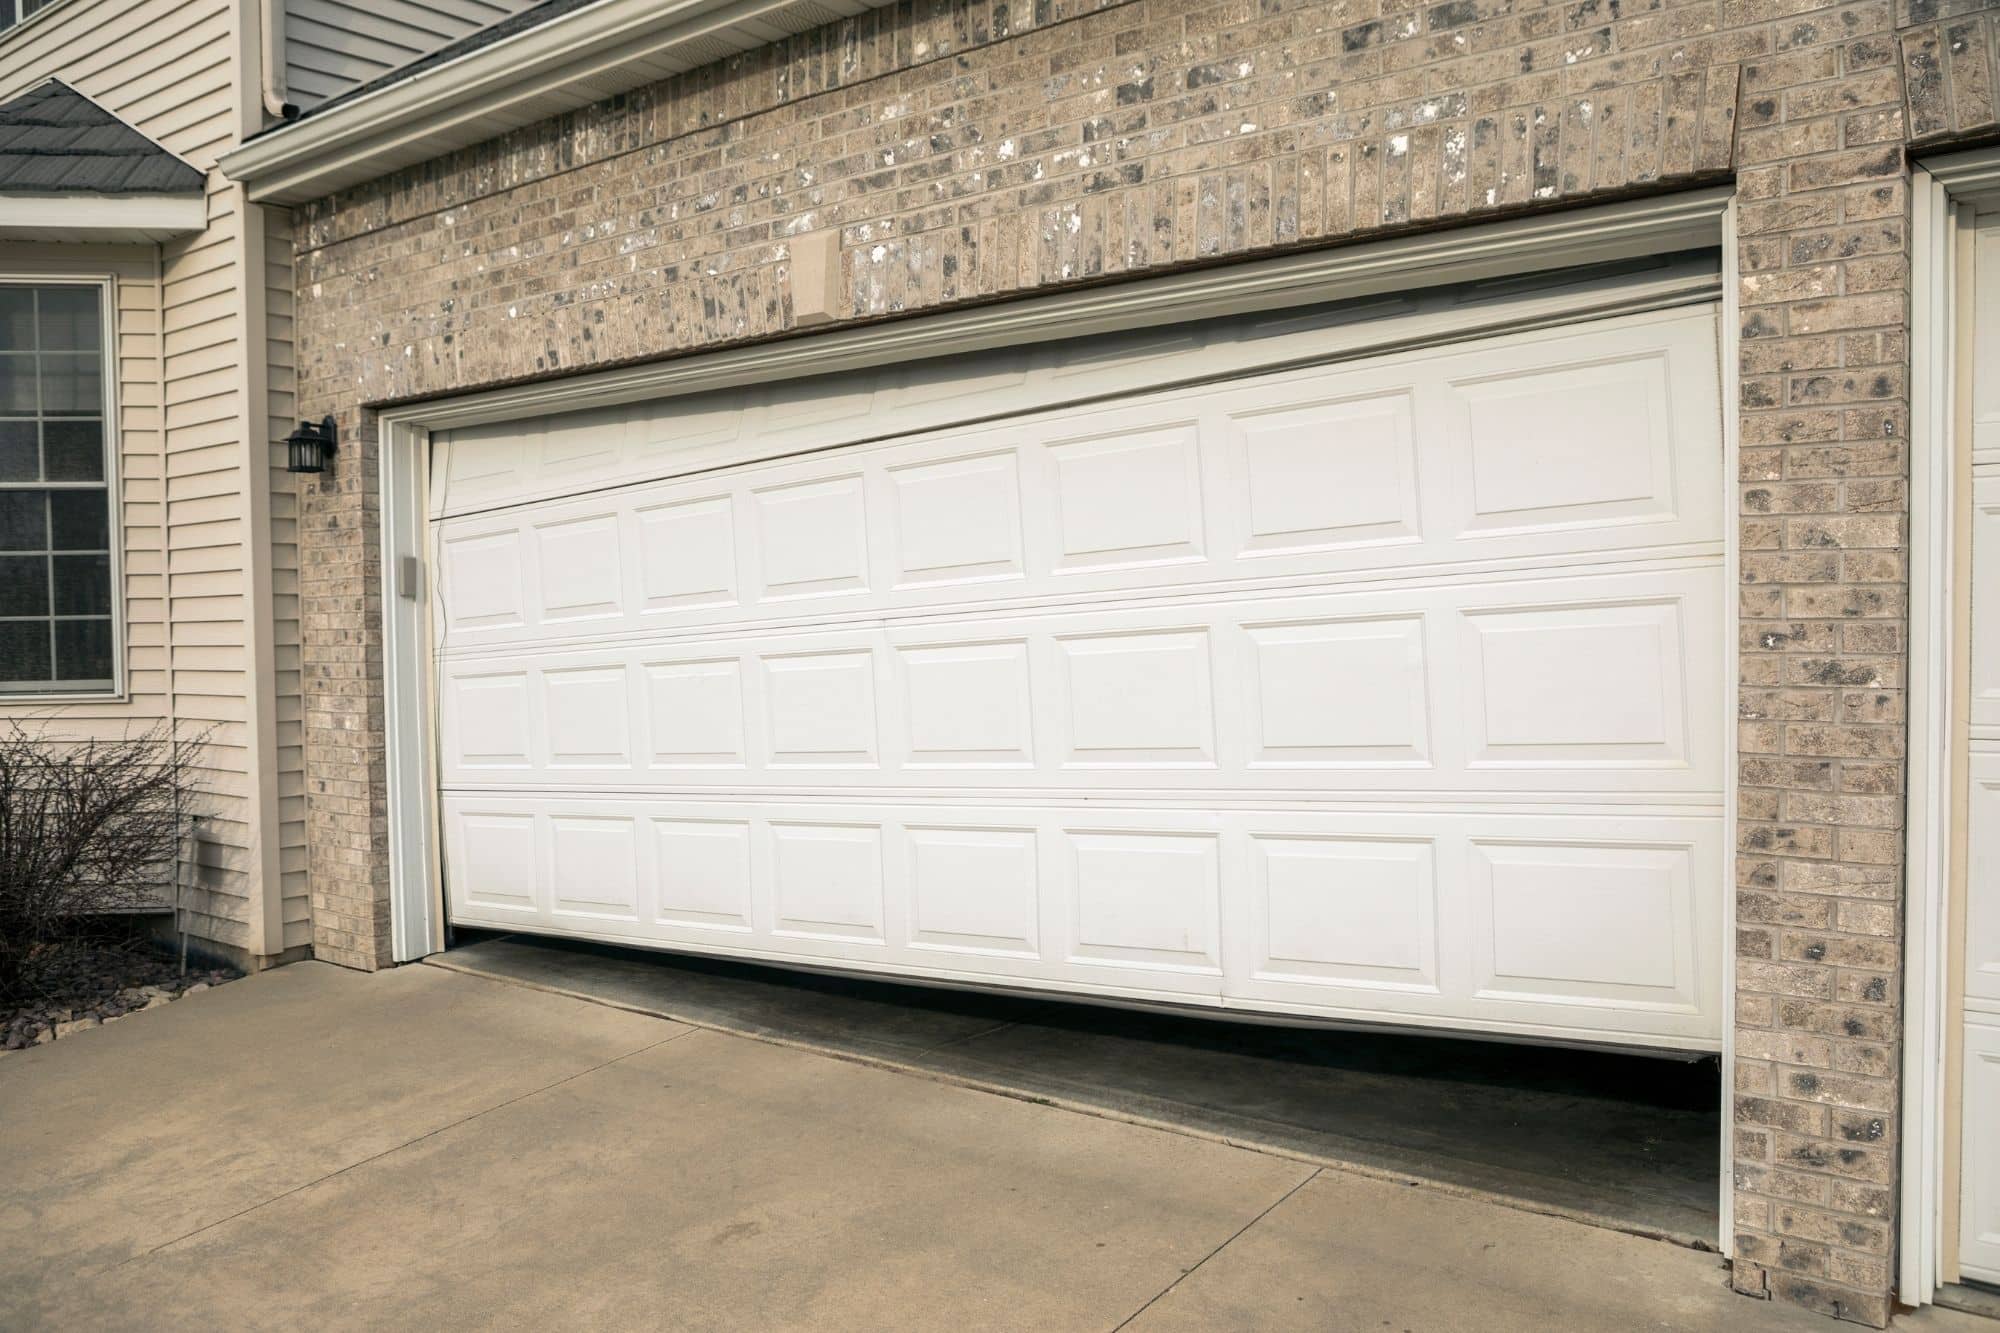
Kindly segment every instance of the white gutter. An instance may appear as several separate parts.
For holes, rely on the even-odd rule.
[[[805,7],[800,0],[602,0],[255,137],[220,157],[219,167],[231,178],[244,183],[255,202],[298,203],[442,154],[658,78],[660,65],[690,69],[713,58],[713,45],[676,60],[676,51],[719,30],[741,27],[740,45],[747,49],[803,29],[808,24],[775,22],[787,11]],[[854,11],[869,9],[884,0],[855,0]],[[811,11],[823,17],[826,6],[812,3]]]

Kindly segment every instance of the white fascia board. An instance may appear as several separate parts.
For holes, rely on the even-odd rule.
[[[673,63],[675,50],[703,37],[798,7],[798,0],[603,0],[255,137],[220,157],[223,173],[246,185],[251,200],[287,204],[302,202],[490,138],[516,124],[557,114],[561,108],[536,106],[540,100],[569,92],[569,105],[581,105],[654,80],[658,63]],[[886,0],[862,0],[863,9]]]
[[[0,239],[45,240],[80,242],[149,241],[199,232],[207,226],[206,203],[202,195],[9,194],[0,192]]]

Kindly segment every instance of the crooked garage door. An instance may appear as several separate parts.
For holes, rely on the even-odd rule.
[[[1706,304],[1164,390],[1099,394],[1232,364],[1201,332],[1168,334],[1119,356],[1048,351],[440,435],[431,482],[442,844],[453,921],[902,975],[1283,1014],[1690,1048],[1720,1044],[1724,607],[1716,310]]]

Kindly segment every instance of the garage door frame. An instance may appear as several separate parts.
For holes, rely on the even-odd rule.
[[[420,403],[374,405],[380,441],[381,558],[391,936],[395,961],[410,961],[443,949],[443,897],[439,858],[432,643],[425,592],[429,432],[622,402],[659,398],[905,360],[1350,299],[1383,293],[1701,249],[1719,249],[1721,260],[1725,589],[1738,581],[1737,477],[1737,287],[1731,190],[1718,188],[1160,276],[845,329]],[[1733,1231],[1729,1188],[1735,923],[1733,878],[1725,880],[1721,944],[1723,1089],[1720,1236],[1726,1251]],[[1382,328],[1366,350],[1455,339],[1468,330],[1436,325]],[[1734,632],[1725,634],[1723,752],[1726,761],[1736,753]],[[1736,846],[1736,783],[1730,775],[1724,785],[1723,846]]]

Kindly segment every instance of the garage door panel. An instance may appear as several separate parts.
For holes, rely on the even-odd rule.
[[[614,783],[763,788],[827,785],[893,788],[935,782],[986,789],[1053,784],[1080,789],[1365,789],[1620,790],[1643,776],[1644,791],[1699,796],[1719,789],[1722,763],[1713,723],[1723,709],[1719,654],[1693,643],[1689,626],[1713,626],[1722,612],[1719,570],[1700,568],[1541,580],[1020,615],[991,614],[916,625],[698,637],[686,646],[635,641],[559,651],[457,654],[440,662],[446,785],[596,786]]]
[[[1719,1041],[1725,612],[1713,307],[1618,319],[1024,414],[439,519],[432,524],[444,875],[452,920],[900,975],[1267,1012],[1714,1049]],[[889,391],[880,377],[824,400],[808,385],[589,420],[462,434],[438,464],[459,506],[615,474],[689,422],[685,466],[765,447],[756,432],[786,429],[798,447],[856,430],[883,398],[990,404],[1049,380],[1050,365],[1002,358]]]
[[[1512,372],[1452,382],[1454,366],[1485,367],[1483,350],[1431,364],[1323,368],[1257,379],[1250,386],[1180,392],[1153,406],[1103,408],[964,429],[535,506],[444,520],[437,528],[453,575],[440,597],[440,639],[447,649],[512,641],[544,643],[580,629],[626,632],[934,612],[976,598],[1047,604],[1132,592],[1218,590],[1243,582],[1361,580],[1576,561],[1580,554],[1720,552],[1719,488],[1675,480],[1713,477],[1719,463],[1711,321],[1698,316],[1642,329],[1648,380],[1573,404]],[[1543,352],[1589,359],[1630,338],[1612,332],[1571,339]],[[536,548],[561,536],[559,573],[540,570]],[[1626,363],[1590,361],[1569,374],[1605,376]],[[523,578],[544,593],[521,606],[508,590]],[[602,532],[607,499],[615,499],[620,540]],[[1509,388],[1513,409],[1477,396]],[[617,586],[629,587],[614,615],[604,600]]]
[[[1222,811],[953,805],[949,800],[873,802],[451,795],[444,800],[452,918],[462,923],[564,930],[604,938],[955,980],[978,979],[1085,993],[1575,1036],[1594,1032],[1713,1049],[1720,990],[1713,957],[1697,945],[1719,930],[1720,835],[1713,819],[1618,812],[1502,813],[1451,805]],[[581,850],[571,866],[552,853],[567,838]]]

